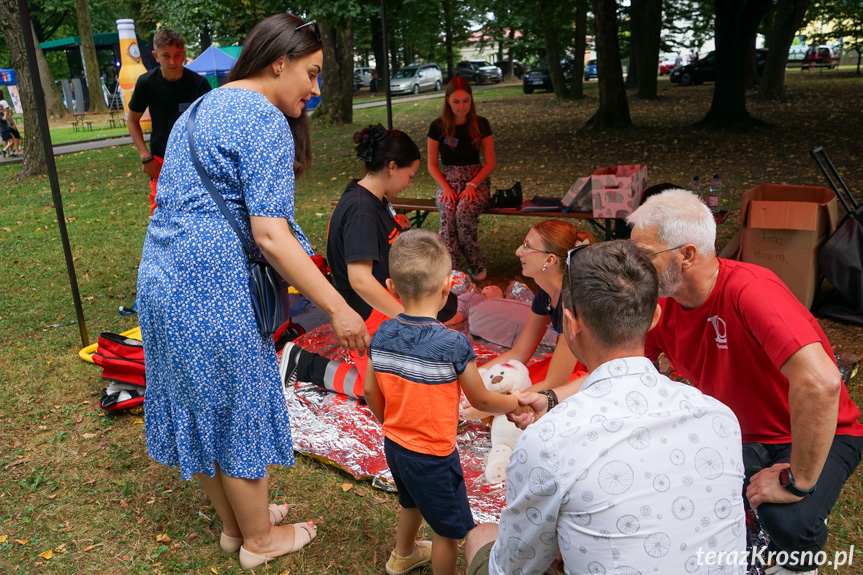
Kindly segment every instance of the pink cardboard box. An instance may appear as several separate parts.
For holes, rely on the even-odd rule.
[[[605,218],[622,218],[633,212],[640,204],[644,191],[647,187],[647,165],[634,165],[612,166],[596,170],[590,178],[593,204],[592,208],[594,217]]]

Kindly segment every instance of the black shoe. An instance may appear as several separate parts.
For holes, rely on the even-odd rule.
[[[299,346],[291,342],[287,342],[283,348],[279,366],[279,371],[280,379],[286,388],[292,387],[297,382],[298,376],[298,366],[300,354],[303,350]]]

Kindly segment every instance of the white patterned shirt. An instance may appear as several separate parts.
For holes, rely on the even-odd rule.
[[[648,358],[636,357],[610,361],[596,368],[578,391],[524,431],[509,462],[506,508],[502,511],[499,536],[493,548],[490,575],[527,575],[544,573],[560,550],[567,574],[649,575],[656,574],[743,575],[745,566],[745,524],[742,494],[743,474],[741,436],[738,421],[729,408],[692,387],[672,381],[658,373]],[[726,553],[719,565],[708,563],[719,561],[718,551]]]

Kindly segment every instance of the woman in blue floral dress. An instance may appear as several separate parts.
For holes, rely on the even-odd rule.
[[[317,534],[311,522],[274,527],[285,516],[284,506],[268,511],[267,464],[294,464],[289,419],[272,338],[259,334],[249,294],[245,253],[240,242],[198,176],[191,159],[186,132],[189,111],[184,112],[171,132],[157,197],[157,207],[149,225],[139,272],[137,303],[144,342],[148,383],[145,400],[145,428],[149,456],[167,465],[180,467],[183,479],[198,478],[222,521],[221,547],[228,552],[240,552],[240,565],[250,569],[306,545]],[[247,239],[286,279],[327,313],[343,346],[362,351],[369,342],[363,320],[345,302],[312,263],[310,245],[293,218],[294,177],[308,167],[311,156],[305,104],[319,92],[317,81],[322,66],[321,38],[313,23],[282,13],[262,21],[249,35],[226,85],[199,100],[195,125],[195,141],[201,164],[230,209]]]

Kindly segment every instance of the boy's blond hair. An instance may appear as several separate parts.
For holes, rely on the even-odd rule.
[[[440,289],[442,282],[451,272],[451,257],[442,239],[438,234],[422,229],[415,229],[400,234],[392,244],[389,256],[389,265],[390,277],[400,297],[411,299],[417,299],[431,295]]]

